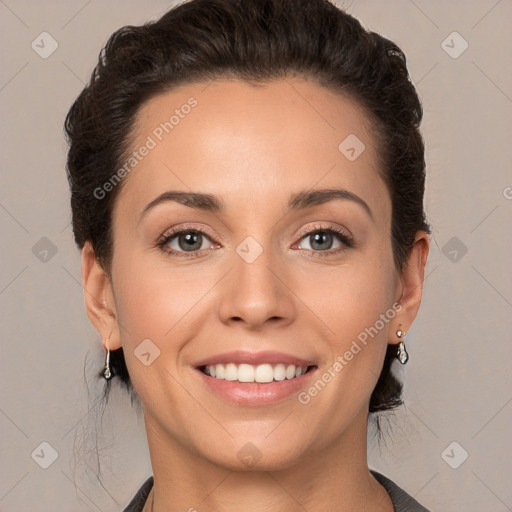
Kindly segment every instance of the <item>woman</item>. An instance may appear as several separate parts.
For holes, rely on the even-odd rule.
[[[102,373],[109,387],[114,377],[141,398],[153,472],[125,511],[313,511],[340,510],[418,511],[427,510],[393,482],[367,467],[367,424],[369,415],[401,405],[401,385],[390,370],[394,359],[406,364],[405,335],[416,317],[420,305],[430,232],[423,208],[425,169],[423,141],[419,129],[423,112],[399,47],[375,33],[365,31],[358,21],[324,0],[191,0],[172,9],[158,20],[139,27],[125,26],[111,36],[89,83],[69,110],[65,125],[70,146],[67,164],[75,239],[82,252],[82,272],[88,316],[102,338],[107,355]]]

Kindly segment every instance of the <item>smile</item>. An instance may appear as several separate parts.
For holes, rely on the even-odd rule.
[[[206,390],[214,396],[238,406],[261,407],[289,399],[308,386],[318,373],[318,366],[315,359],[307,359],[283,352],[271,351],[264,351],[254,352],[240,350],[213,355],[194,363],[196,373]]]

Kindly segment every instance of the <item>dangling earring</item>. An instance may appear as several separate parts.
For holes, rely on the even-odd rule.
[[[408,354],[406,350],[404,341],[400,341],[398,345],[396,356],[400,363],[402,364],[406,364],[409,358]],[[401,330],[397,330],[396,334],[399,339],[401,339],[406,334]]]
[[[112,378],[112,373],[110,367],[110,350],[108,344],[110,337],[112,332],[106,340],[106,347],[107,349],[105,363],[105,368],[103,374],[104,378],[108,381]]]

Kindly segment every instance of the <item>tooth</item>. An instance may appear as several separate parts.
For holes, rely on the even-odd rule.
[[[238,367],[238,381],[243,382],[254,382],[255,378],[255,372],[254,367],[248,364],[240,364]]]
[[[285,379],[286,370],[284,364],[277,364],[274,368],[274,380],[279,381],[281,381]]]
[[[206,365],[204,369],[205,374],[218,379],[230,381],[238,380],[239,382],[246,383],[256,382],[261,383],[269,383],[273,381],[281,381],[287,379],[292,379],[304,375],[307,371],[308,367],[301,367],[293,365],[285,365],[280,363],[273,366],[270,364],[262,364],[255,367],[249,364],[243,364],[237,365],[233,363],[226,364]]]
[[[232,363],[230,363],[226,365],[224,379],[230,381],[238,380],[237,379],[237,374],[238,374],[236,365]]]
[[[269,364],[263,364],[256,367],[254,374],[254,381],[256,382],[263,383],[272,382],[274,376],[273,367]]]
[[[293,365],[289,365],[286,369],[286,374],[285,372],[286,379],[291,379],[295,377],[295,366]]]
[[[218,379],[224,379],[225,375],[225,369],[224,365],[220,364],[216,364],[218,365],[215,365],[215,377]]]

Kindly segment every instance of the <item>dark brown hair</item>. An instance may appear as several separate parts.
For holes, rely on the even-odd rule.
[[[89,240],[102,267],[111,277],[112,251],[111,215],[120,185],[98,200],[95,191],[112,177],[130,151],[131,133],[138,110],[150,99],[179,85],[225,78],[234,78],[253,83],[263,83],[297,74],[352,99],[365,110],[373,125],[380,171],[389,191],[392,203],[391,237],[395,266],[401,271],[412,248],[417,230],[430,231],[423,208],[425,174],[424,145],[419,129],[422,118],[422,106],[408,75],[405,56],[397,45],[377,33],[365,30],[358,20],[326,0],[190,0],[171,9],[159,19],[140,26],[125,26],[113,33],[102,50],[90,80],[70,109],[65,122],[65,130],[69,146],[67,170],[70,187],[74,236],[79,249]],[[402,384],[394,377],[391,368],[396,348],[389,344],[381,373],[371,398],[369,412],[393,409],[401,403]],[[133,390],[121,348],[111,353],[111,370],[129,390]]]

